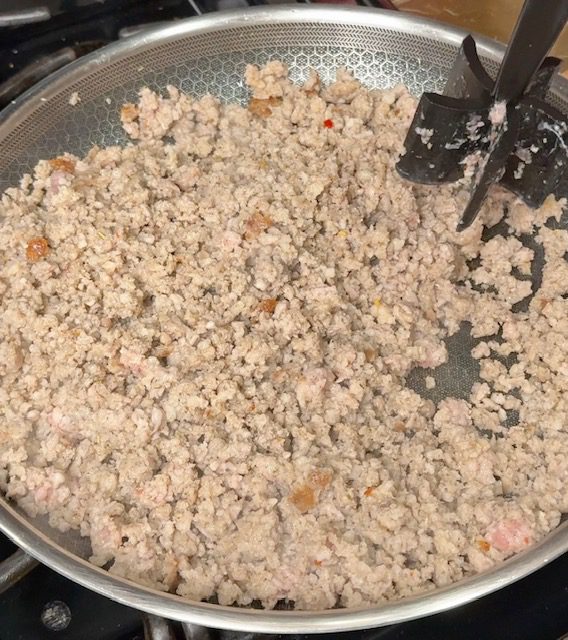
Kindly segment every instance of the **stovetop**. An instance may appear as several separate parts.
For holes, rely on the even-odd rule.
[[[290,636],[247,634],[203,629],[193,626],[184,628],[180,625],[149,617],[81,587],[43,566],[38,566],[8,590],[0,595],[0,640],[253,640],[272,640],[288,638],[292,640],[329,640],[330,636]],[[568,638],[568,553],[530,576],[468,605],[423,619],[373,630],[333,634],[333,638],[340,640],[557,640]],[[17,549],[0,534],[0,561],[6,558]],[[0,563],[0,584],[2,568]]]
[[[279,0],[0,0],[0,108],[47,74],[87,52],[147,26],[224,8],[254,4],[275,3]],[[180,625],[145,615],[80,587],[45,567],[39,565],[4,592],[6,566],[3,562],[16,551],[15,547],[0,533],[0,640],[245,640],[286,638],[278,635],[239,634]],[[498,592],[473,603],[445,613],[380,629],[331,635],[341,640],[551,640],[568,639],[568,553],[536,573]],[[389,0],[336,0],[342,3],[389,6]],[[309,636],[287,636],[292,640],[306,640]],[[316,640],[325,636],[310,636]]]

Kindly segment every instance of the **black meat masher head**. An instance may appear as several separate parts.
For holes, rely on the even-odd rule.
[[[478,56],[474,39],[469,35],[463,42],[442,94],[424,93],[420,100],[405,141],[405,150],[396,167],[402,177],[418,183],[437,184],[456,181],[471,173],[474,183],[478,172],[487,168],[486,163],[492,163],[492,182],[498,182],[518,196],[531,207],[539,207],[551,193],[558,198],[568,197],[568,123],[565,115],[545,100],[552,78],[560,63],[558,59],[549,57],[544,60],[520,99],[511,104],[495,101],[495,82],[485,70]],[[460,229],[469,226],[475,217],[476,210],[470,220],[461,220]],[[501,128],[500,136],[494,133]],[[478,209],[482,201],[475,203]]]

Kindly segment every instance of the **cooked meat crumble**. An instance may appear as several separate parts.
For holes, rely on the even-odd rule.
[[[92,562],[135,581],[197,600],[216,594],[220,603],[246,605],[259,599],[266,608],[285,598],[301,609],[368,606],[450,583],[487,568],[543,538],[568,510],[568,262],[568,231],[547,228],[546,219],[560,216],[564,203],[550,200],[536,213],[496,189],[473,227],[459,235],[454,229],[468,197],[464,183],[433,188],[403,182],[394,169],[416,102],[403,87],[370,92],[341,69],[334,84],[324,89],[314,73],[302,88],[289,83],[285,66],[277,61],[245,72],[254,95],[248,108],[207,97],[196,100],[170,86],[164,97],[142,88],[139,102],[122,107],[123,126],[135,142],[127,147],[93,148],[84,159],[67,155],[43,161],[2,197],[0,235],[0,411],[0,488],[31,516],[47,513],[54,528],[78,530],[92,542]],[[449,358],[444,340],[468,321],[481,374],[468,399],[449,397],[436,403],[407,386],[406,376],[416,368],[427,369],[426,389],[436,389],[436,368]],[[545,257],[542,284],[525,311],[513,313],[513,305],[530,296],[534,254],[517,236],[534,232]],[[481,242],[482,227],[504,219],[512,234]]]

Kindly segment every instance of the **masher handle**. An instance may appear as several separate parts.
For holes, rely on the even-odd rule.
[[[568,0],[525,0],[524,4],[516,24],[497,77],[494,90],[494,100],[509,102],[520,98],[527,86],[558,37],[568,19]]]

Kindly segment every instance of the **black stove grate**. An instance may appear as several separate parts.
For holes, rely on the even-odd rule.
[[[43,566],[38,566],[13,586],[0,595],[0,640],[284,640],[329,640],[330,636],[295,636],[267,635],[227,632],[191,627],[185,629],[179,624],[156,620],[81,587]],[[332,634],[338,640],[558,640],[568,633],[568,555],[566,554],[536,573],[508,587],[468,605],[423,619],[374,630]],[[8,558],[17,548],[0,534],[0,561]],[[0,584],[2,568],[0,563]]]

